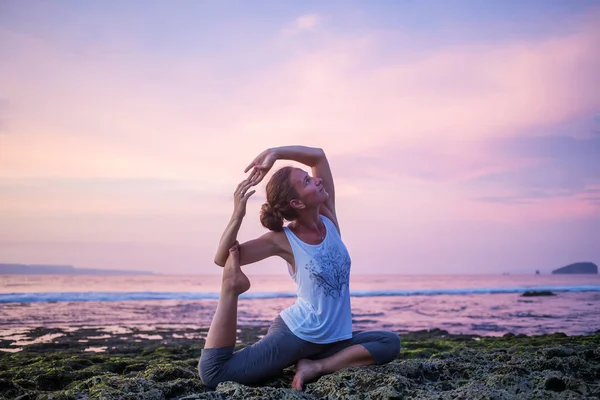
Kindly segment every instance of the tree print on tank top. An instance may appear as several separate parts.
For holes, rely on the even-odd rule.
[[[351,260],[347,251],[336,246],[325,251],[322,251],[316,254],[307,265],[307,269],[310,277],[318,287],[322,289],[325,296],[330,297],[337,298],[341,297],[342,292],[344,285],[348,285],[349,279]]]

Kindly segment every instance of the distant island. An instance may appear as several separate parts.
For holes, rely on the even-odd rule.
[[[591,262],[577,262],[561,268],[552,271],[552,274],[598,274],[598,269],[597,265]]]
[[[42,274],[55,275],[153,275],[153,272],[143,271],[121,270],[112,270],[94,269],[78,268],[68,265],[41,265],[11,264],[0,264],[0,274],[25,274],[38,275]]]

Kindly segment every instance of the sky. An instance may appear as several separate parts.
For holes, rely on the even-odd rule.
[[[596,1],[534,1],[434,0],[294,2],[258,1],[31,1],[7,0],[0,2],[0,263],[59,264],[87,268],[141,270],[164,274],[221,274],[213,262],[214,252],[233,209],[232,194],[253,157],[268,147],[298,144],[324,148],[335,177],[337,211],[343,239],[351,254],[353,274],[457,274],[544,273],[576,261],[600,262],[600,23],[600,4]],[[251,200],[239,236],[241,243],[265,233],[257,214],[265,199],[264,180]],[[272,258],[244,268],[251,274],[287,274],[284,260]],[[294,164],[279,160],[275,167]]]

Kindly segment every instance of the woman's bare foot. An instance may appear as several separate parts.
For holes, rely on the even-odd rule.
[[[295,364],[296,372],[292,383],[292,387],[299,391],[303,391],[303,386],[305,382],[309,382],[322,375],[322,368],[321,364],[318,360],[314,360],[302,359]]]
[[[249,280],[245,274],[241,270],[239,260],[239,245],[237,242],[229,249],[229,256],[225,264],[223,272],[222,288],[222,292],[235,295],[237,296],[243,293],[249,289],[251,285]]]

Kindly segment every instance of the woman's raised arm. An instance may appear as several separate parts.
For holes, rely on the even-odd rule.
[[[253,180],[259,172],[255,170],[244,180],[239,184],[234,193],[234,210],[231,218],[224,232],[221,237],[214,259],[215,264],[223,267],[229,255],[229,250],[237,240],[237,236],[246,212],[247,201],[251,195],[255,193],[256,190],[248,191],[249,188],[254,185]]]

